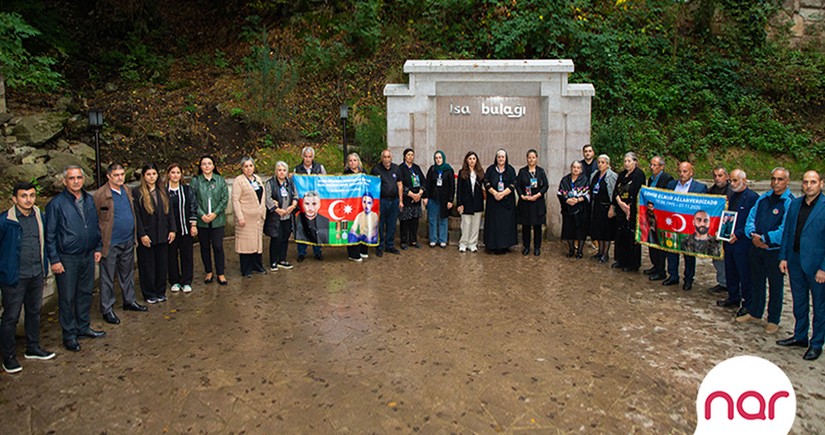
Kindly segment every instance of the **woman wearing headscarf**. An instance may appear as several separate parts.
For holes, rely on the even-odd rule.
[[[168,270],[168,244],[175,240],[175,224],[168,197],[165,188],[158,184],[159,173],[157,165],[151,163],[143,166],[139,188],[133,190],[133,201],[135,208],[136,235],[138,240],[137,253],[140,286],[145,301],[150,304],[166,301],[166,285]]]
[[[597,163],[598,170],[591,175],[590,185],[591,203],[591,215],[589,228],[591,240],[598,242],[598,252],[592,257],[602,263],[609,262],[609,250],[611,242],[615,239],[616,224],[615,219],[615,211],[612,203],[613,193],[616,185],[617,175],[610,167],[610,157],[603,154],[598,156]]]
[[[471,151],[466,154],[458,177],[456,209],[461,216],[461,237],[459,243],[459,251],[464,252],[468,249],[472,252],[477,252],[478,239],[486,194],[484,187],[484,171],[476,153]]]
[[[548,181],[544,170],[537,165],[538,161],[537,150],[531,149],[526,153],[527,166],[522,167],[519,171],[516,186],[519,195],[518,208],[518,220],[522,227],[523,255],[528,255],[530,251],[531,233],[534,245],[534,255],[539,257],[542,239],[542,226],[546,221],[546,209],[545,196],[549,188]]]
[[[429,241],[430,247],[435,247],[437,243],[442,248],[446,248],[448,236],[448,217],[453,205],[455,190],[454,172],[451,165],[447,163],[445,153],[439,150],[434,153],[434,163],[429,169],[426,177],[427,183],[425,194],[424,204],[427,208]]]
[[[561,206],[562,218],[562,227],[561,238],[567,241],[568,247],[567,257],[575,257],[579,260],[583,255],[583,248],[587,233],[587,210],[589,198],[589,184],[583,173],[583,164],[578,160],[571,163],[571,172],[561,179],[557,195]]]
[[[507,152],[500,148],[496,153],[496,161],[486,169],[484,185],[488,195],[486,205],[484,232],[485,248],[498,255],[507,253],[511,247],[517,244],[517,228],[515,198],[516,171],[508,162]]]
[[[266,215],[266,208],[264,194],[265,189],[261,178],[256,174],[254,160],[250,157],[246,156],[241,159],[242,174],[236,177],[233,185],[232,198],[235,222],[235,250],[239,254],[241,273],[246,278],[251,277],[253,272],[265,274],[262,262],[264,219]]]
[[[638,160],[635,153],[629,152],[624,155],[624,170],[619,173],[613,197],[614,208],[616,215],[616,224],[615,261],[610,267],[620,268],[624,271],[637,271],[641,265],[641,245],[635,243],[636,217],[638,210],[636,203],[639,191],[646,181],[644,173],[638,166]]]
[[[399,214],[401,250],[405,250],[409,246],[416,248],[420,248],[417,242],[417,236],[419,224],[419,220],[423,213],[421,208],[422,200],[425,194],[426,184],[426,180],[422,171],[418,165],[414,163],[415,152],[410,148],[406,148],[403,153],[404,161],[400,166],[401,178],[403,186],[403,208]]]

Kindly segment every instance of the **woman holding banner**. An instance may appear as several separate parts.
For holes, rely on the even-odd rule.
[[[517,244],[517,230],[515,196],[516,173],[514,169],[508,162],[508,158],[505,150],[499,149],[496,153],[496,162],[487,168],[485,175],[484,185],[488,195],[485,214],[484,237],[486,249],[498,255],[506,254],[510,247]]]
[[[584,244],[587,232],[587,214],[588,202],[590,198],[589,185],[583,174],[583,164],[577,160],[571,164],[571,172],[561,179],[557,195],[561,206],[562,218],[562,227],[561,238],[567,241],[568,247],[567,257],[582,258]]]
[[[241,274],[246,278],[250,278],[253,272],[265,274],[266,272],[262,264],[262,240],[264,221],[266,210],[264,194],[264,186],[260,177],[254,173],[255,169],[254,160],[250,157],[246,156],[241,159],[242,174],[236,177],[233,186],[232,198],[235,221],[235,249],[240,257]]]
[[[347,158],[347,164],[343,172],[345,175],[350,174],[366,174],[362,166],[360,156],[356,153],[350,153]],[[347,245],[348,259],[356,262],[362,262],[364,258],[368,258],[368,248],[366,244],[359,244],[357,245]],[[364,210],[365,216],[373,211],[371,209],[367,211],[367,203],[371,207],[375,198],[370,197],[368,202],[366,199],[362,199],[362,203],[364,206]],[[359,241],[361,240],[352,240],[353,232],[356,228],[351,228],[350,235],[350,242]],[[363,221],[365,219],[357,219],[362,216],[359,214],[353,224]],[[376,226],[376,233],[377,231],[377,224]]]
[[[278,268],[289,269],[293,267],[286,259],[288,244],[293,225],[293,214],[298,205],[297,199],[292,181],[288,176],[288,165],[283,161],[278,161],[275,166],[276,168],[275,175],[265,183],[265,201],[267,212],[263,230],[270,238],[269,254],[270,258],[270,270],[275,272]]]
[[[211,283],[214,279],[212,264],[212,256],[214,252],[215,271],[219,285],[227,285],[224,269],[225,265],[225,256],[223,247],[224,229],[226,222],[225,210],[228,204],[229,193],[225,180],[220,174],[216,165],[216,161],[210,156],[204,156],[199,160],[198,175],[192,180],[191,185],[196,195],[198,214],[198,235],[201,255],[205,273],[204,283]]]
[[[427,181],[424,204],[427,209],[428,221],[429,247],[435,247],[437,243],[441,248],[446,248],[448,236],[448,218],[454,202],[455,188],[454,172],[451,166],[447,163],[445,153],[439,150],[434,153],[434,163],[429,169],[426,177]]]
[[[618,175],[610,167],[610,157],[603,153],[597,159],[598,171],[591,175],[590,185],[591,203],[590,236],[593,241],[598,242],[598,253],[592,257],[602,263],[609,262],[609,250],[611,242],[615,239],[615,214],[612,203],[612,199]]]
[[[523,255],[529,255],[532,232],[535,256],[539,256],[542,239],[542,227],[546,221],[546,209],[545,196],[549,188],[549,184],[544,170],[537,165],[538,159],[537,150],[529,149],[526,155],[527,165],[519,170],[516,187],[519,195],[518,210],[518,216],[519,222],[522,226]]]
[[[624,157],[624,170],[617,176],[617,182],[613,197],[614,208],[616,215],[617,227],[616,232],[615,261],[610,267],[620,268],[624,271],[629,272],[637,271],[641,265],[641,245],[635,243],[636,217],[638,211],[637,200],[640,189],[645,183],[645,174],[637,167],[638,161],[637,156],[632,152],[627,152]]]
[[[409,246],[416,248],[420,248],[417,242],[417,237],[419,220],[423,213],[421,206],[425,192],[426,180],[422,171],[418,165],[414,163],[415,152],[410,148],[406,148],[403,153],[404,163],[400,165],[401,179],[403,186],[403,208],[399,214],[401,250],[405,250]]]

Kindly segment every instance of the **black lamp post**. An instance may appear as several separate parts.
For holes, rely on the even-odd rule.
[[[347,103],[340,104],[340,118],[342,122],[343,136],[343,152],[344,164],[346,167],[347,161],[348,150],[347,145],[347,128],[348,108]]]
[[[104,123],[103,118],[103,110],[95,108],[89,110],[88,117],[89,115],[89,127],[94,131],[95,145],[96,174],[97,186],[99,188],[102,184],[102,179],[100,157],[100,152],[99,135]]]

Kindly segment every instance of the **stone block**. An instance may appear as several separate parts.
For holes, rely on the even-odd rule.
[[[14,127],[14,134],[21,143],[30,144],[33,146],[38,146],[43,144],[52,139],[62,132],[69,115],[67,112],[49,112],[31,115],[23,117]]]
[[[825,21],[825,9],[821,8],[807,8],[803,7],[799,10],[798,14],[807,22],[813,23],[814,22],[820,22]]]
[[[94,163],[96,157],[95,153],[95,149],[88,145],[81,142],[68,145],[69,151],[73,154],[79,156],[88,162]]]
[[[799,0],[799,7],[802,8],[818,9],[822,10],[825,9],[825,0]]]
[[[31,153],[36,150],[36,148],[28,146],[18,146],[14,148],[13,153],[15,157],[22,157]]]
[[[41,149],[37,149],[22,158],[22,164],[26,165],[30,164],[41,163],[45,163],[45,161],[48,156],[48,151]]]
[[[16,182],[25,181],[29,182],[35,180],[48,176],[49,172],[49,169],[46,164],[40,163],[35,163],[33,164],[17,165],[6,170],[5,177]]]

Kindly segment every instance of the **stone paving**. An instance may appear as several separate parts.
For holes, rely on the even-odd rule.
[[[766,336],[759,325],[732,323],[732,311],[717,308],[705,288],[714,284],[711,263],[700,259],[696,284],[691,292],[650,282],[642,275],[619,272],[590,261],[563,258],[559,242],[547,242],[541,258],[514,253],[503,257],[427,248],[351,263],[343,250],[327,249],[324,263],[310,258],[293,268],[247,279],[239,278],[236,255],[230,254],[229,287],[197,283],[192,294],[172,293],[168,302],[151,306],[149,313],[116,312],[124,322],[116,326],[105,324],[95,307],[92,326],[109,332],[103,339],[83,340],[80,354],[62,350],[55,307],[44,308],[43,345],[59,353],[55,361],[22,361],[24,372],[14,375],[0,374],[0,434],[35,433],[555,433],[691,433],[696,425],[695,400],[701,378],[717,363],[735,355],[752,354],[769,359],[785,370],[795,387],[799,406],[794,433],[825,432],[823,361],[802,361],[804,349],[786,350],[772,344],[793,328],[788,294],[779,336]]]

